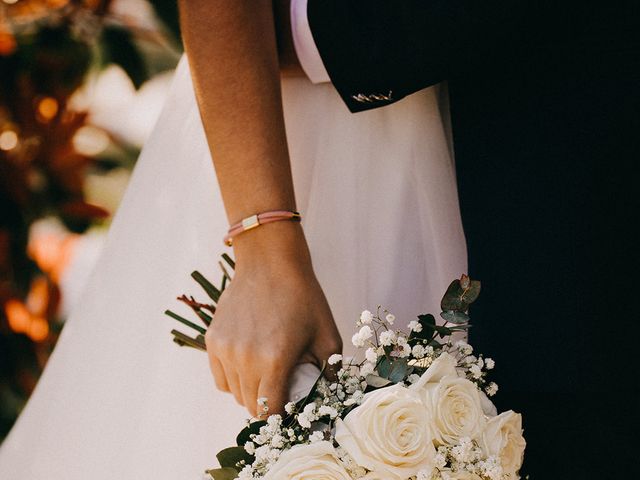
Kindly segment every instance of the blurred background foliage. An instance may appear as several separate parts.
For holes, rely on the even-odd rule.
[[[110,219],[116,209],[140,149],[158,114],[173,70],[181,54],[176,0],[0,0],[0,441],[5,437],[32,391],[60,333],[66,316],[77,300],[85,280],[99,254]]]

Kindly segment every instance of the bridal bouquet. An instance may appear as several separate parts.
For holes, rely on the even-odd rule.
[[[265,420],[250,420],[237,437],[237,444],[218,453],[219,468],[208,470],[205,477],[217,480],[245,479],[290,480],[518,480],[525,447],[520,414],[509,411],[498,414],[490,399],[498,390],[497,384],[487,381],[488,371],[494,368],[493,360],[474,353],[472,346],[461,340],[452,340],[469,328],[468,308],[480,293],[480,283],[464,277],[451,283],[441,302],[443,324],[437,324],[434,315],[424,314],[408,323],[406,331],[393,329],[397,321],[393,314],[380,308],[374,313],[365,310],[360,316],[352,342],[360,354],[348,360],[334,354],[327,363],[338,373],[330,380],[321,373],[306,398],[285,405],[286,415],[271,415]],[[207,324],[216,306],[197,303],[193,298],[181,297]],[[199,335],[194,339],[174,330],[174,340],[180,344],[203,349],[202,327]],[[228,279],[224,279],[222,289],[215,288],[195,271],[193,275],[216,302]],[[168,311],[171,316],[192,327],[198,326]],[[264,412],[268,413],[268,399],[260,399]]]

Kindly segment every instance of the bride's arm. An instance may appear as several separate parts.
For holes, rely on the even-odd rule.
[[[275,29],[271,0],[180,0],[181,25],[199,107],[229,221],[233,223],[257,212],[296,208],[283,119]],[[258,397],[269,397],[271,411],[281,410],[287,395],[287,378],[294,366],[301,361],[320,362],[341,348],[340,339],[325,298],[313,272],[307,244],[300,223],[283,221],[265,225],[237,236],[233,241],[237,266],[234,279],[222,297],[206,339],[212,372],[219,388],[229,391],[254,414]]]

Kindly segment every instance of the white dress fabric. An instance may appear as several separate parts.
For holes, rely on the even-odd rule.
[[[0,478],[4,480],[170,480],[196,478],[207,468],[215,465],[215,452],[231,444],[247,416],[230,395],[216,391],[205,353],[174,345],[168,332],[179,325],[162,313],[168,307],[189,316],[187,308],[174,299],[181,293],[205,296],[188,274],[196,268],[217,282],[220,278],[216,260],[226,249],[221,240],[228,226],[192,88],[188,65],[183,57],[159,121],[144,148],[123,201],[110,230],[106,246],[86,288],[83,299],[68,320],[57,347],[29,403],[0,450]],[[348,349],[355,322],[361,310],[382,305],[395,313],[402,328],[419,313],[438,311],[439,300],[448,283],[466,271],[466,253],[458,206],[454,169],[435,88],[424,90],[391,106],[352,115],[330,84],[313,85],[306,78],[284,79],[283,100],[297,200],[316,271]]]

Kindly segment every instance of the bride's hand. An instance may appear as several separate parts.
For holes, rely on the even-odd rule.
[[[199,109],[230,224],[257,212],[273,210],[296,210],[296,205],[282,110],[280,68],[287,69],[294,56],[286,19],[280,32],[282,65],[278,64],[273,0],[180,0],[182,32]],[[318,364],[340,350],[340,339],[325,298],[313,272],[306,242],[299,223],[281,221],[261,226],[234,238],[236,269],[234,279],[221,298],[212,324],[205,337],[212,370],[219,388],[233,392],[237,400],[256,414],[257,397],[268,397],[271,414],[281,411],[286,400],[289,376],[296,364],[311,361]],[[276,19],[287,18],[288,0],[277,0]]]
[[[220,299],[214,319],[205,336],[211,369],[218,388],[233,393],[237,401],[246,407],[252,415],[259,414],[257,398],[268,398],[269,413],[280,413],[287,401],[289,378],[296,365],[309,362],[319,365],[332,354],[341,352],[341,340],[326,299],[312,269],[309,253],[300,224],[283,221],[262,226],[255,230],[240,235],[235,238],[236,271],[233,280]]]

